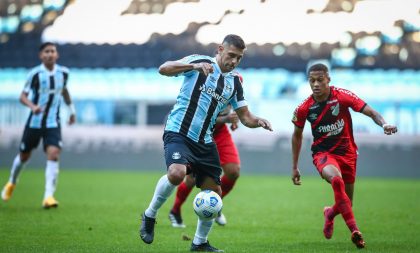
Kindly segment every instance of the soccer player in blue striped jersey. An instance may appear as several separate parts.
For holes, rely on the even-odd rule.
[[[71,112],[68,124],[75,124],[76,115],[67,86],[69,71],[66,67],[55,64],[59,56],[57,50],[56,45],[50,42],[45,42],[40,47],[39,56],[42,62],[39,66],[33,68],[30,72],[23,90],[20,96],[20,102],[31,109],[31,111],[24,130],[22,140],[19,148],[20,152],[14,159],[9,180],[4,187],[1,195],[3,200],[6,201],[10,199],[15,188],[19,174],[21,170],[29,159],[31,155],[32,150],[37,147],[41,139],[43,140],[43,145],[47,158],[45,177],[45,191],[42,206],[46,209],[58,206],[58,201],[54,198],[59,170],[59,157],[62,145],[59,111],[62,98],[69,107]]]
[[[217,116],[222,111],[230,104],[237,114],[242,124],[250,128],[262,127],[268,130],[272,131],[270,122],[262,118],[257,117],[249,111],[244,95],[240,75],[234,71],[242,59],[246,47],[242,38],[236,35],[227,35],[218,47],[216,56],[191,55],[177,61],[168,61],[159,67],[159,73],[166,76],[174,76],[181,75],[185,77],[176,102],[167,120],[163,137],[167,174],[161,177],[156,186],[153,198],[148,207],[142,215],[142,220],[140,228],[140,237],[145,243],[152,244],[154,237],[154,229],[157,213],[160,208],[172,193],[175,188],[183,181],[186,175],[192,173],[196,180],[196,186],[204,190],[213,190],[221,196],[220,177],[222,171],[217,150],[212,135]],[[224,252],[211,246],[207,239],[214,220],[207,221],[198,219],[197,229],[191,247],[190,251]]]

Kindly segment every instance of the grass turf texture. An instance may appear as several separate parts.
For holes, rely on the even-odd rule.
[[[188,252],[191,242],[182,240],[183,235],[194,237],[197,219],[192,209],[192,200],[198,189],[194,190],[183,207],[183,219],[188,228],[176,229],[171,227],[167,215],[173,203],[174,193],[160,210],[155,231],[155,241],[150,245],[143,244],[138,235],[140,214],[147,206],[152,196],[155,185],[162,173],[150,173],[66,170],[61,171],[58,190],[56,196],[60,203],[59,209],[43,210],[41,206],[44,184],[44,170],[25,169],[22,174],[18,185],[11,200],[0,204],[0,252]],[[229,222],[224,228],[215,224],[209,238],[213,245],[228,252],[354,252],[359,250],[350,242],[350,234],[340,215],[336,218],[334,235],[331,240],[325,240],[322,233],[323,219],[322,211],[324,206],[333,203],[332,191],[329,185],[316,177],[303,177],[303,185],[299,187],[293,185],[289,177],[245,175],[241,177],[233,191],[224,200],[224,212]],[[354,208],[356,219],[367,243],[367,248],[363,252],[420,252],[420,222],[418,218],[420,211],[420,180],[359,178],[356,184]],[[1,183],[5,182],[8,176],[8,169],[1,169],[0,174]]]

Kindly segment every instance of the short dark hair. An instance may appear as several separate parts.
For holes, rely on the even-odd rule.
[[[231,34],[230,34],[226,36],[225,37],[222,43],[227,43],[227,44],[235,46],[235,47],[240,49],[244,49],[246,48],[245,43],[241,37],[237,35]]]
[[[46,48],[48,46],[52,46],[56,47],[56,44],[52,42],[45,42],[41,44],[39,48],[39,50],[40,52]]]
[[[315,71],[323,71],[324,73],[328,73],[329,71],[328,67],[325,64],[319,63],[312,65],[308,70],[307,74],[309,75],[310,72]]]

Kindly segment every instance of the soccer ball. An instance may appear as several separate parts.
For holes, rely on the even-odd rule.
[[[221,210],[223,206],[222,200],[218,194],[213,191],[209,190],[204,190],[200,192],[199,192],[194,199],[193,203],[193,207],[195,212],[199,217],[200,218],[204,220],[210,220],[216,218]]]

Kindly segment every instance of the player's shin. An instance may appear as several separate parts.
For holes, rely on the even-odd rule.
[[[59,166],[59,162],[50,160],[48,160],[47,163],[46,167],[45,176],[46,181],[45,188],[44,199],[48,198],[53,196],[56,190],[57,182],[58,182]]]
[[[165,202],[172,193],[176,187],[176,185],[174,185],[170,182],[169,181],[167,176],[166,174],[160,178],[156,186],[156,188],[151,202],[148,208],[146,209],[145,214],[146,216],[151,218],[155,218],[159,209]]]
[[[344,220],[351,232],[358,230],[352,209],[350,200],[345,192],[345,188],[344,183],[342,178],[337,176],[338,177],[334,177],[331,181],[331,184],[334,191],[335,203],[336,207],[343,217]]]
[[[10,183],[15,184],[17,183],[17,180],[22,168],[24,167],[25,163],[21,161],[20,156],[20,154],[18,154],[15,158],[13,162],[13,163],[9,180]]]
[[[182,182],[178,187],[177,189],[176,196],[173,208],[172,207],[171,211],[176,214],[180,214],[181,212],[181,207],[189,195],[193,188],[189,188],[185,182]]]
[[[197,227],[193,242],[194,244],[199,245],[207,242],[207,239],[212,227],[213,223],[214,223],[214,219],[208,220],[204,220],[199,218],[198,220]]]
[[[226,175],[223,175],[221,179],[222,198],[226,196],[232,189],[236,181],[236,179],[233,180],[228,178]]]

